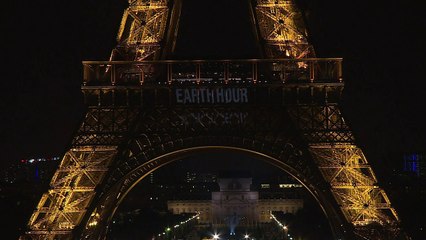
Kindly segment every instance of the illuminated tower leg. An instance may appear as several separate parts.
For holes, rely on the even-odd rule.
[[[52,178],[48,192],[43,195],[36,209],[32,215],[28,224],[31,230],[26,234],[34,239],[67,239],[71,237],[72,230],[78,225],[86,212],[87,208],[95,194],[95,187],[100,183],[108,169],[109,164],[117,152],[115,147],[76,147],[69,150],[64,156],[58,169]]]
[[[116,107],[114,101],[105,96],[111,102],[109,107],[105,102],[96,104],[90,106],[85,119],[73,140],[72,147],[67,152],[63,158],[59,168],[52,179],[48,192],[43,195],[28,223],[29,231],[21,239],[70,239],[74,230],[85,217],[86,212],[96,194],[95,188],[101,184],[104,177],[117,152],[117,148],[122,142],[131,122],[137,111],[128,107]],[[119,59],[123,60],[138,61],[146,59],[158,59],[164,46],[160,43],[164,40],[167,26],[169,29],[167,43],[175,41],[177,25],[180,13],[180,0],[175,5],[167,0],[129,0],[129,7],[125,10],[117,38],[118,42],[117,48],[112,51],[111,60]],[[86,103],[92,101],[91,97],[103,95],[102,90],[89,88],[84,91]],[[106,67],[104,74],[112,76],[117,73]],[[169,6],[174,6],[170,12]],[[90,218],[96,220],[96,215]],[[96,224],[95,220],[90,224]],[[100,100],[95,98],[95,102]]]
[[[377,239],[377,235],[387,235],[385,239],[393,239],[399,231],[398,227],[399,219],[384,190],[378,186],[378,182],[374,173],[363,153],[361,149],[354,144],[354,138],[349,128],[346,124],[337,105],[333,104],[315,105],[310,104],[306,105],[299,104],[299,106],[290,108],[293,117],[299,124],[309,145],[309,149],[325,180],[330,184],[331,190],[347,221],[355,227],[355,233],[367,239]]]
[[[116,49],[113,50],[110,60],[127,60],[132,61],[151,60],[155,60],[160,58],[163,50],[172,51],[173,46],[168,45],[174,45],[180,12],[181,1],[178,0],[174,1],[172,10],[168,7],[172,4],[167,0],[129,0],[129,7],[125,10],[117,37],[118,44]]]
[[[287,0],[257,0],[255,8],[257,23],[260,31],[260,35],[263,39],[265,43],[264,47],[265,53],[267,58],[290,58],[295,59],[313,57],[315,56],[314,50],[307,40],[307,34],[305,29],[301,12],[298,10],[293,1]]]
[[[117,148],[128,131],[130,123],[137,113],[136,111],[129,108],[115,107],[99,107],[93,106],[87,111],[85,119],[73,140],[72,146],[64,156],[57,171],[55,173],[51,181],[49,189],[42,197],[37,206],[28,223],[29,231],[21,239],[70,239],[76,226],[78,226],[84,217],[88,208],[96,193],[96,189],[101,183],[114,159],[117,153]],[[96,92],[100,90],[93,90]]]

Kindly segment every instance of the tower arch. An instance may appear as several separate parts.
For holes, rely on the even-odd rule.
[[[305,156],[300,149],[295,148],[290,142],[283,146],[278,153],[257,147],[254,143],[242,145],[244,140],[237,137],[232,137],[232,143],[228,142],[224,145],[206,145],[205,143],[193,144],[184,147],[180,147],[175,150],[167,150],[150,160],[143,163],[135,168],[125,175],[118,181],[95,202],[94,209],[88,220],[82,223],[82,232],[80,237],[86,239],[101,239],[106,236],[108,227],[111,222],[115,212],[131,190],[143,179],[156,170],[184,157],[198,153],[221,152],[233,152],[246,155],[267,163],[277,168],[290,175],[304,186],[316,201],[329,221],[332,232],[336,239],[348,239],[351,231],[350,226],[345,223],[342,216],[335,209],[335,204],[328,195],[326,184],[319,179],[315,179],[315,174],[309,171],[314,171],[314,169],[308,170],[310,166],[293,165],[299,161],[304,161]],[[224,137],[210,137],[210,143],[219,142],[223,143]],[[178,143],[180,139],[173,142]],[[140,152],[140,157],[144,154]],[[261,141],[254,141],[260,143]],[[263,144],[270,144],[266,142]]]

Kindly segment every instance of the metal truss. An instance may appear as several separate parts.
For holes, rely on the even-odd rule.
[[[362,228],[371,224],[378,224],[392,231],[392,229],[399,220],[398,216],[384,190],[378,186],[378,182],[371,167],[360,148],[352,144],[312,144],[309,148],[325,180],[330,184],[332,192],[348,222],[352,223],[356,227]],[[369,234],[367,230],[363,235],[368,238]]]
[[[151,152],[145,152],[151,148],[155,148],[156,155],[160,153],[167,153],[171,143],[180,139],[192,139],[196,136],[205,136],[207,141],[209,136],[239,136],[244,138],[250,143],[255,138],[263,142],[268,142],[263,148],[269,148],[275,146],[283,146],[290,142],[300,144],[300,139],[294,136],[297,134],[291,126],[291,119],[287,116],[285,111],[277,107],[265,109],[254,109],[249,107],[243,108],[236,108],[220,106],[213,107],[187,107],[183,108],[175,107],[170,108],[160,107],[144,110],[145,114],[141,117],[132,132],[133,138],[128,141],[126,147],[123,151],[124,157],[117,160],[117,164],[112,174],[116,180],[121,179],[134,168],[148,161],[153,157]],[[115,182],[109,182],[104,185],[114,186]],[[309,169],[305,166],[300,169],[300,171]]]
[[[308,160],[303,152],[296,147],[300,145],[291,125],[290,119],[283,118],[285,111],[274,111],[270,108],[267,112],[252,108],[247,119],[250,125],[236,132],[229,129],[236,125],[230,123],[228,127],[224,127],[219,121],[215,121],[218,125],[213,125],[209,120],[195,116],[191,113],[198,112],[198,108],[168,109],[155,108],[137,121],[141,124],[133,130],[133,136],[127,143],[110,174],[108,179],[99,190],[103,192],[102,197],[96,205],[101,207],[93,211],[82,236],[93,239],[104,234],[112,214],[113,209],[117,207],[128,191],[142,178],[146,176],[152,171],[176,159],[174,155],[176,151],[186,154],[193,154],[190,149],[198,148],[203,149],[218,145],[223,150],[227,146],[265,153],[280,160],[277,162],[288,164],[293,170],[292,174],[299,177],[315,194],[322,193],[320,185],[325,186],[324,182],[314,163]],[[221,109],[210,108],[201,111],[209,115],[222,114],[223,112],[242,111],[238,109]],[[189,128],[182,124],[174,124],[178,122],[184,123],[188,121],[193,122]],[[342,222],[333,226],[340,227]],[[251,120],[255,120],[252,126]],[[91,223],[96,221],[97,225]]]
[[[346,124],[337,105],[333,104],[314,104],[304,105],[289,106],[290,113],[297,123],[309,145],[309,149],[325,181],[330,184],[331,191],[347,221],[353,225],[356,230],[361,229],[358,234],[366,239],[379,239],[374,236],[377,226],[384,228],[387,235],[397,233],[398,216],[384,190],[378,186],[378,181],[372,169],[364,155],[361,149],[354,144],[354,138],[349,128]]]
[[[95,194],[95,188],[102,180],[104,176],[108,171],[108,167],[117,152],[116,147],[98,147],[79,147],[70,149],[64,156],[58,169],[55,173],[50,184],[50,188],[47,193],[43,194],[36,208],[29,221],[28,225],[30,230],[23,239],[65,239],[70,238],[72,230],[79,225],[91,201]]]
[[[357,233],[367,239],[377,239],[373,236],[374,228],[367,230],[369,226],[377,224],[387,229],[387,232],[396,232],[395,227],[399,221],[398,216],[384,190],[379,187],[377,180],[361,149],[354,145],[354,137],[342,116],[338,105],[313,101],[309,103],[298,103],[288,106],[289,112],[300,129],[319,168],[324,178],[331,185],[331,190],[347,221],[359,229],[364,228]],[[315,55],[312,47],[307,41],[307,36],[300,11],[296,7],[292,0],[257,0],[256,12],[261,35],[265,41],[265,50],[268,58],[291,58],[296,59],[300,58],[311,57]]]
[[[149,59],[154,59],[156,54],[161,50],[161,42],[163,39],[166,27],[168,23],[169,10],[168,5],[168,0],[129,0],[129,6],[125,11],[123,15],[117,38],[118,44],[117,48],[112,53],[111,60],[114,60],[119,53],[123,59],[137,61]]]
[[[125,133],[129,130],[131,122],[137,114],[136,110],[126,107],[90,107],[87,112],[85,119],[73,140],[73,146],[86,146],[88,145],[93,146],[114,145],[117,145],[121,143]],[[105,102],[105,96],[103,99]]]
[[[290,58],[297,59],[301,58],[314,57],[314,50],[307,40],[307,36],[301,13],[294,4],[294,1],[286,0],[257,0],[256,13],[261,36],[265,42],[265,46],[266,56],[269,58]]]
[[[307,142],[311,144],[320,143],[350,143],[354,141],[354,137],[342,116],[338,104],[299,104],[297,105],[289,106],[289,112],[301,130]]]
[[[202,82],[201,78],[210,77],[208,68],[201,68],[201,62],[196,62],[195,74],[183,71],[178,62],[166,62],[154,72],[150,70],[156,60],[164,49],[164,41],[167,28],[171,28],[166,38],[173,36],[178,20],[180,1],[156,0],[129,0],[129,7],[125,10],[117,37],[118,45],[112,52],[110,60],[122,60],[121,65],[116,62],[85,64],[85,74],[82,89],[88,109],[85,119],[79,129],[52,180],[48,192],[43,195],[28,223],[29,231],[20,239],[69,239],[81,236],[98,239],[105,234],[109,221],[122,196],[145,175],[171,161],[172,152],[192,148],[211,146],[225,146],[243,149],[270,156],[277,160],[272,164],[284,164],[292,175],[298,177],[319,200],[322,204],[326,204],[332,227],[346,233],[343,226],[345,221],[355,227],[355,233],[366,239],[380,239],[375,231],[377,224],[387,233],[398,233],[398,217],[383,189],[378,186],[378,182],[361,149],[356,146],[353,134],[343,118],[338,104],[343,86],[341,71],[341,59],[323,69],[314,58],[315,53],[308,41],[301,13],[291,0],[256,0],[255,17],[263,40],[266,57],[278,62],[269,65],[260,61],[247,62],[252,68],[237,68],[229,70],[229,63],[215,64],[222,67],[211,72],[223,72],[223,80]],[[254,91],[250,96],[257,101],[244,105],[225,106],[221,105],[179,105],[173,92],[182,73],[195,76],[194,81],[180,82],[179,88],[192,88],[199,85],[222,87],[229,83],[228,78],[246,74],[251,81],[234,82],[234,87],[243,87]],[[266,68],[270,74],[262,74]],[[342,213],[337,213],[339,206]]]
[[[115,105],[120,105],[109,92],[98,89],[83,91],[86,103],[88,107],[85,118],[72,141],[72,146],[64,156],[59,167],[52,178],[49,189],[42,197],[28,224],[29,231],[21,239],[67,239],[71,238],[73,230],[80,224],[96,194],[95,188],[99,187],[116,155],[118,146],[122,142],[125,135],[129,130],[131,121],[136,117],[137,111],[133,108]],[[96,220],[90,223],[95,225]]]

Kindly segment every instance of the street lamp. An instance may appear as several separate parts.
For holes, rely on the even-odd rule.
[[[247,234],[245,234],[244,238],[247,239],[249,238],[249,235]]]
[[[218,238],[219,240],[219,236],[216,232],[213,236],[213,239],[217,240]]]
[[[285,237],[285,239],[288,239],[290,236],[290,234],[288,234],[288,227],[284,225],[283,228],[284,233]]]

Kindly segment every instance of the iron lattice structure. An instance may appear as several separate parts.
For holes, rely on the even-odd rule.
[[[118,44],[116,48],[112,51],[110,60],[129,60],[138,61],[150,59],[159,59],[162,50],[167,49],[166,44],[174,44],[174,40],[173,37],[168,37],[172,42],[165,43],[164,41],[166,32],[169,27],[173,32],[177,26],[176,24],[180,14],[180,1],[177,0],[172,12],[169,6],[171,3],[167,0],[129,0],[129,6],[124,12],[117,37]]]
[[[264,47],[266,56],[269,58],[296,58],[296,59],[313,57],[315,56],[313,47],[307,42],[307,34],[302,15],[295,5],[294,1],[286,0],[257,0],[255,12],[258,20],[258,26],[260,30],[260,34],[265,43]]]
[[[292,1],[276,0],[259,0],[253,3],[252,17],[263,40],[266,59],[253,60],[193,61],[157,60],[173,50],[181,7],[181,1],[151,0],[131,0],[124,14],[118,37],[118,45],[111,55],[112,60],[122,59],[127,61],[83,62],[84,74],[82,90],[87,108],[86,115],[50,184],[50,188],[42,197],[28,223],[28,230],[21,239],[96,239],[105,238],[110,221],[117,207],[134,185],[152,171],[181,157],[199,151],[229,150],[250,154],[284,170],[302,183],[318,201],[328,218],[335,237],[343,239],[396,239],[403,236],[398,226],[398,216],[384,190],[380,187],[372,169],[345,121],[339,107],[343,86],[341,59],[315,59],[312,46],[308,43],[301,15]]]
[[[117,151],[114,147],[76,147],[68,151],[65,155],[58,169],[51,180],[51,188],[47,193],[43,195],[37,207],[37,211],[31,216],[30,223],[33,230],[48,236],[51,229],[55,231],[55,235],[67,234],[69,230],[78,225],[82,218],[95,193],[95,188],[100,182],[108,170],[107,166],[111,161]]]

